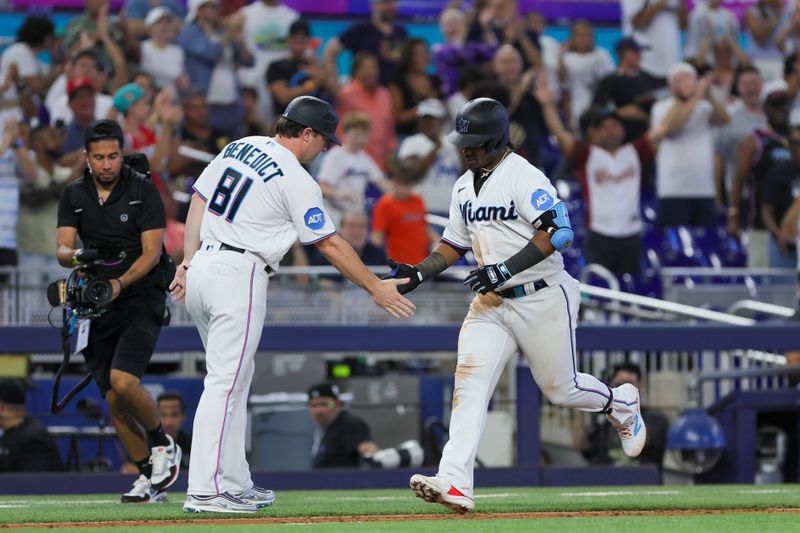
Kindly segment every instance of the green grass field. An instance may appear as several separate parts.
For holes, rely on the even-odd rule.
[[[313,491],[281,491],[275,505],[254,515],[184,514],[182,510],[183,493],[171,493],[168,504],[124,505],[118,503],[118,495],[53,496],[0,496],[0,528],[30,524],[24,531],[51,531],[76,522],[91,523],[94,527],[77,527],[69,531],[97,531],[97,525],[115,526],[113,531],[201,532],[224,531],[228,533],[263,530],[265,525],[254,520],[280,518],[291,523],[268,523],[270,530],[330,532],[413,531],[417,533],[447,530],[462,532],[479,531],[578,531],[605,532],[744,531],[755,533],[800,531],[800,485],[757,486],[747,485],[683,487],[515,488],[478,490],[475,514],[465,520],[437,505],[426,504],[405,490]],[[570,513],[564,516],[516,516],[512,513],[555,513]],[[335,517],[364,517],[344,523]],[[138,521],[169,521],[162,524],[145,523],[135,526]],[[771,509],[791,509],[795,512],[763,512]],[[323,523],[311,523],[317,520],[330,520]],[[630,514],[651,511],[647,514]]]

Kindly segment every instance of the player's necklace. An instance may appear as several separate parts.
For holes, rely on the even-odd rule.
[[[496,164],[490,168],[482,168],[481,171],[480,180],[484,180],[488,178],[491,174],[504,160],[511,152],[507,149],[504,154]]]

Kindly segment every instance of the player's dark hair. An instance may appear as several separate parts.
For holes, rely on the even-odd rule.
[[[628,362],[621,363],[614,366],[612,370],[611,377],[615,376],[618,372],[626,372],[631,373],[636,375],[637,381],[641,381],[641,367],[634,363],[628,361]]]
[[[276,135],[287,138],[298,138],[306,127],[286,117],[280,117],[276,123],[275,128]]]
[[[55,27],[50,19],[47,15],[37,14],[39,15],[30,15],[26,17],[17,32],[17,41],[28,44],[30,47],[35,48],[41,46],[47,38],[55,34]]]
[[[100,124],[95,126],[93,130],[94,135],[84,143],[84,148],[87,152],[91,152],[91,145],[96,142],[108,140],[116,140],[121,151],[123,149],[123,145],[119,138],[116,136],[112,127],[106,124]]]
[[[180,409],[182,414],[186,414],[186,407],[185,402],[183,398],[178,392],[172,391],[167,391],[158,395],[157,399],[157,403],[161,403],[163,401],[178,401]]]

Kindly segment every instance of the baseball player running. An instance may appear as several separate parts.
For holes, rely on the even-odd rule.
[[[611,389],[592,376],[576,371],[575,334],[580,295],[578,282],[565,272],[560,251],[571,245],[573,234],[566,208],[545,175],[509,148],[508,113],[499,102],[485,97],[467,102],[456,117],[456,128],[447,138],[461,149],[469,170],[455,182],[447,227],[440,242],[426,259],[415,266],[390,262],[392,277],[412,279],[399,290],[404,294],[448,268],[471,248],[481,268],[472,271],[463,283],[479,294],[473,301],[460,331],[449,437],[436,476],[414,475],[409,482],[414,493],[427,502],[436,502],[462,514],[474,510],[473,473],[477,446],[484,428],[488,403],[509,357],[521,350],[527,359],[536,382],[551,403],[585,411],[605,413],[618,432],[626,455],[637,457],[645,444],[646,430],[639,414],[639,392],[630,384]]]
[[[409,280],[381,280],[368,271],[348,243],[339,237],[325,208],[319,186],[302,167],[332,143],[341,144],[335,135],[338,119],[330,105],[317,98],[306,96],[293,99],[277,123],[275,138],[250,136],[231,143],[208,165],[195,184],[186,225],[185,259],[170,287],[173,297],[185,302],[201,336],[206,352],[207,377],[195,417],[187,494],[184,506],[185,512],[253,512],[274,502],[274,492],[253,485],[245,453],[246,402],[254,369],[254,356],[259,343],[266,312],[266,295],[269,274],[275,271],[281,258],[298,238],[305,244],[313,244],[345,277],[371,293],[375,303],[395,317],[410,317],[416,307],[398,293],[397,286]]]

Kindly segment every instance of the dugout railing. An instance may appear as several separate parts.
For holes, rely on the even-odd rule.
[[[585,314],[577,335],[577,369],[602,377],[616,362],[633,361],[642,366],[645,389],[644,402],[675,414],[695,401],[706,407],[732,391],[782,388],[788,381],[779,371],[787,364],[783,352],[800,348],[800,329],[793,322],[763,324],[749,318],[584,285],[584,304],[593,302],[601,307]],[[294,269],[275,280],[269,291],[269,314],[259,350],[276,353],[302,353],[330,359],[352,352],[402,362],[412,358],[454,361],[459,323],[465,313],[471,296],[458,282],[426,284],[413,294],[419,313],[409,321],[393,321],[372,303],[364,292],[339,282],[330,268]],[[58,330],[44,326],[48,307],[43,295],[44,281],[67,271],[52,269],[48,272],[6,270],[7,282],[0,287],[0,306],[4,327],[0,327],[1,352],[29,354],[29,367],[46,380],[60,360]],[[517,462],[525,463],[533,440],[568,445],[570,441],[568,411],[543,403],[541,413],[532,411],[532,402],[522,399],[539,393],[527,389],[526,369],[521,372],[507,371],[496,395],[496,407],[508,410],[518,422]],[[154,361],[160,371],[189,378],[202,376],[202,353],[199,338],[182,306],[173,306],[173,325],[163,330]],[[690,399],[691,377],[699,372],[732,370],[775,369],[771,376],[743,376],[704,382]],[[650,309],[656,316],[682,322],[624,322],[626,317]],[[529,443],[524,428],[530,420],[540,420]],[[429,410],[446,420],[448,406],[443,402]],[[313,276],[304,283],[290,282],[302,275]],[[76,358],[75,374],[80,372],[80,358]]]

